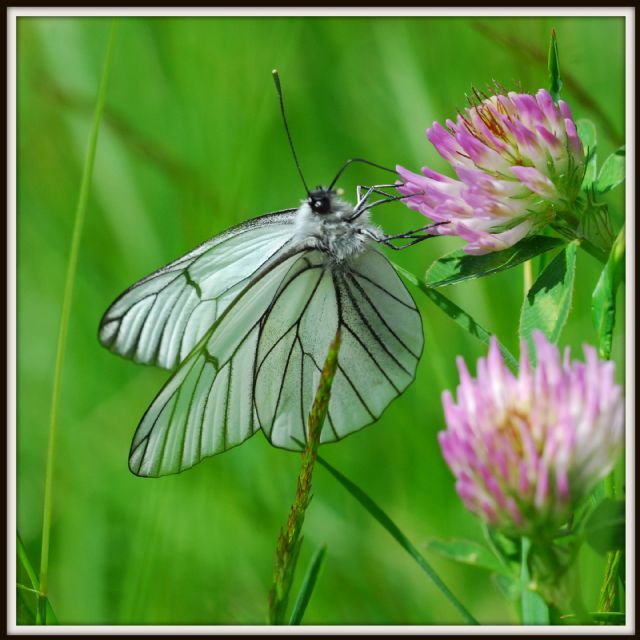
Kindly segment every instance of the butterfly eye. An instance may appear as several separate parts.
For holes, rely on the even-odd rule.
[[[311,204],[312,207],[315,212],[321,214],[329,213],[331,209],[331,205],[330,201],[328,197],[322,197],[318,199],[312,199]]]

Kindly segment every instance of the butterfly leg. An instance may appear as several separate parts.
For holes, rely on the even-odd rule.
[[[362,206],[358,206],[354,209],[354,213],[349,220],[353,220],[361,215],[366,211],[371,209],[379,205],[411,197],[417,195],[422,195],[422,192],[414,194],[401,195],[395,196],[390,196],[382,192],[377,192],[382,194],[388,196],[384,198]],[[375,188],[371,187],[372,192]]]
[[[377,193],[389,198],[389,194],[380,190],[386,188],[394,188],[396,184],[384,184],[382,185],[375,185],[371,186],[363,185],[359,185],[356,187],[357,197],[357,203],[354,209],[356,212],[361,207],[365,205],[372,193]],[[362,196],[362,190],[366,190],[365,196]]]
[[[446,222],[438,222],[400,234],[390,235],[379,235],[372,232],[367,232],[366,235],[390,248],[394,250],[402,250],[430,238],[436,237],[440,234],[432,234],[428,233],[429,230],[442,224],[446,224]],[[394,244],[393,241],[405,240],[409,241],[400,245]]]
[[[357,198],[357,202],[354,210],[356,210],[365,203],[366,203],[372,192],[372,188],[359,185],[356,188]],[[367,189],[366,195],[362,196],[362,189]]]
[[[362,186],[358,186],[357,190],[358,196],[360,196],[362,189],[367,189],[366,194],[362,197],[358,197],[358,202],[354,208],[354,212],[349,220],[352,221],[361,215],[366,211],[381,204],[398,200],[420,194],[415,194],[392,196],[381,190],[385,188],[395,188],[396,184],[384,184],[386,185]],[[368,204],[367,205],[368,200],[372,193],[377,193],[386,197]]]
[[[398,185],[392,184],[382,184],[380,185],[375,185],[371,186],[363,185],[358,185],[356,189],[357,191],[357,198],[358,202],[355,208],[357,208],[364,205],[373,192],[383,196],[388,197],[391,195],[381,189],[387,189],[394,188]],[[367,190],[364,198],[361,197],[362,190]]]

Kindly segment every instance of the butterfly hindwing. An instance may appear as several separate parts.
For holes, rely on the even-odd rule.
[[[404,390],[413,379],[423,346],[421,318],[412,299],[387,259],[371,246],[343,266],[331,264],[322,252],[310,251],[298,259],[282,282],[274,301],[261,322],[255,371],[255,404],[258,421],[273,445],[290,449],[300,449],[296,442],[306,442],[307,418],[319,382],[320,372],[337,328],[341,329],[342,339],[337,371],[332,388],[328,414],[321,441],[328,442],[338,440],[376,420],[390,402]]]
[[[188,254],[148,276],[131,287],[116,300],[107,311],[100,324],[99,337],[102,344],[114,352],[138,362],[173,369],[185,358],[256,272],[272,259],[292,237],[295,209],[262,216],[233,228],[209,240]]]

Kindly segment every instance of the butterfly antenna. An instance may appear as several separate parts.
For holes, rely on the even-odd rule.
[[[287,136],[297,169],[307,194],[310,195],[308,187],[303,175],[290,132],[285,112],[283,96],[278,72],[275,68],[272,72],[276,89],[279,99],[281,112],[284,125]]]
[[[342,174],[351,164],[356,163],[361,163],[366,164],[394,174],[398,173],[394,170],[373,162],[362,158],[351,158],[345,162],[338,172],[329,186],[329,190],[333,189],[334,186]]]

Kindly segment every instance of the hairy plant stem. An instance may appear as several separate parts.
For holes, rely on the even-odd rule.
[[[115,18],[111,24],[106,52],[87,149],[76,210],[64,290],[57,346],[50,413],[48,440],[46,461],[40,569],[40,587],[36,624],[46,624],[46,606],[48,591],[49,554],[53,495],[53,477],[55,462],[55,451],[62,378],[67,336],[80,243],[93,171],[100,125],[103,113],[116,29]]]
[[[307,508],[311,499],[312,478],[322,429],[327,412],[333,380],[335,375],[340,344],[340,332],[339,328],[331,345],[323,367],[317,391],[308,419],[308,432],[307,441],[301,456],[302,460],[297,482],[297,491],[290,510],[286,528],[280,530],[276,547],[272,588],[269,595],[269,607],[268,620],[269,624],[283,624],[285,616],[291,587],[302,541],[301,533]]]

